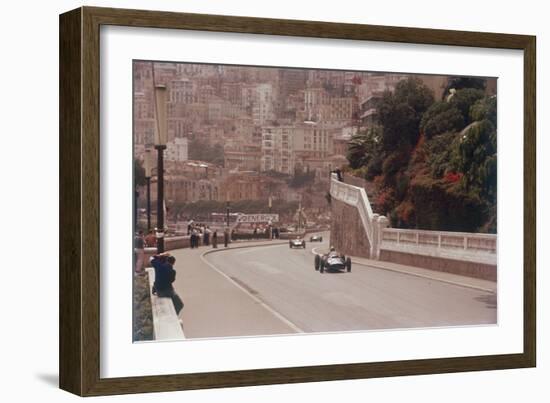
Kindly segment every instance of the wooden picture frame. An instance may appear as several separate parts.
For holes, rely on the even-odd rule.
[[[536,365],[536,289],[535,285],[536,249],[536,153],[535,149],[536,71],[536,42],[533,36],[318,22],[102,8],[82,7],[60,15],[60,337],[60,388],[84,396],[289,383],[440,373],[532,367]],[[523,353],[483,356],[282,368],[118,378],[100,378],[100,309],[99,304],[100,176],[99,117],[100,29],[101,25],[110,25],[212,31],[224,33],[244,33],[442,45],[522,50],[524,54],[524,260]]]

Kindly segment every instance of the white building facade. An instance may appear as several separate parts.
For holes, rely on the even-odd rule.
[[[172,141],[168,142],[166,150],[165,155],[166,160],[171,161],[175,161],[179,162],[188,160],[188,138],[174,138]]]

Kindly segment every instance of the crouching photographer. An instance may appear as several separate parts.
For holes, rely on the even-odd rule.
[[[159,297],[168,297],[172,299],[177,315],[180,312],[184,305],[181,299],[175,291],[172,284],[175,280],[176,276],[176,272],[174,266],[176,259],[171,255],[167,253],[155,255],[149,259],[150,260],[155,272],[155,280],[152,291],[153,294]]]

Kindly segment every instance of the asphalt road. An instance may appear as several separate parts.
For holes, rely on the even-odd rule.
[[[496,295],[492,293],[354,263],[351,273],[320,273],[314,270],[312,248],[327,249],[328,243],[307,243],[305,249],[289,249],[288,244],[224,250],[202,256],[212,270],[230,286],[240,289],[240,299],[248,294],[249,302],[254,301],[255,308],[261,311],[259,318],[270,323],[256,325],[252,331],[248,330],[249,323],[241,319],[242,331],[234,323],[230,335],[268,334],[279,333],[349,331],[360,330],[495,324],[497,319]],[[219,297],[224,309],[231,309],[233,301],[226,296],[204,294],[204,298],[215,299]],[[216,323],[210,330],[213,336],[227,334],[218,327],[224,324]],[[203,337],[209,335],[199,330],[198,334]],[[257,323],[253,316],[248,316],[250,321]],[[193,328],[193,322],[188,319],[187,324]]]

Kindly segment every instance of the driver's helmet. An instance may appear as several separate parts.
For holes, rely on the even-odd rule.
[[[335,252],[335,249],[332,245],[330,248],[330,252]]]

